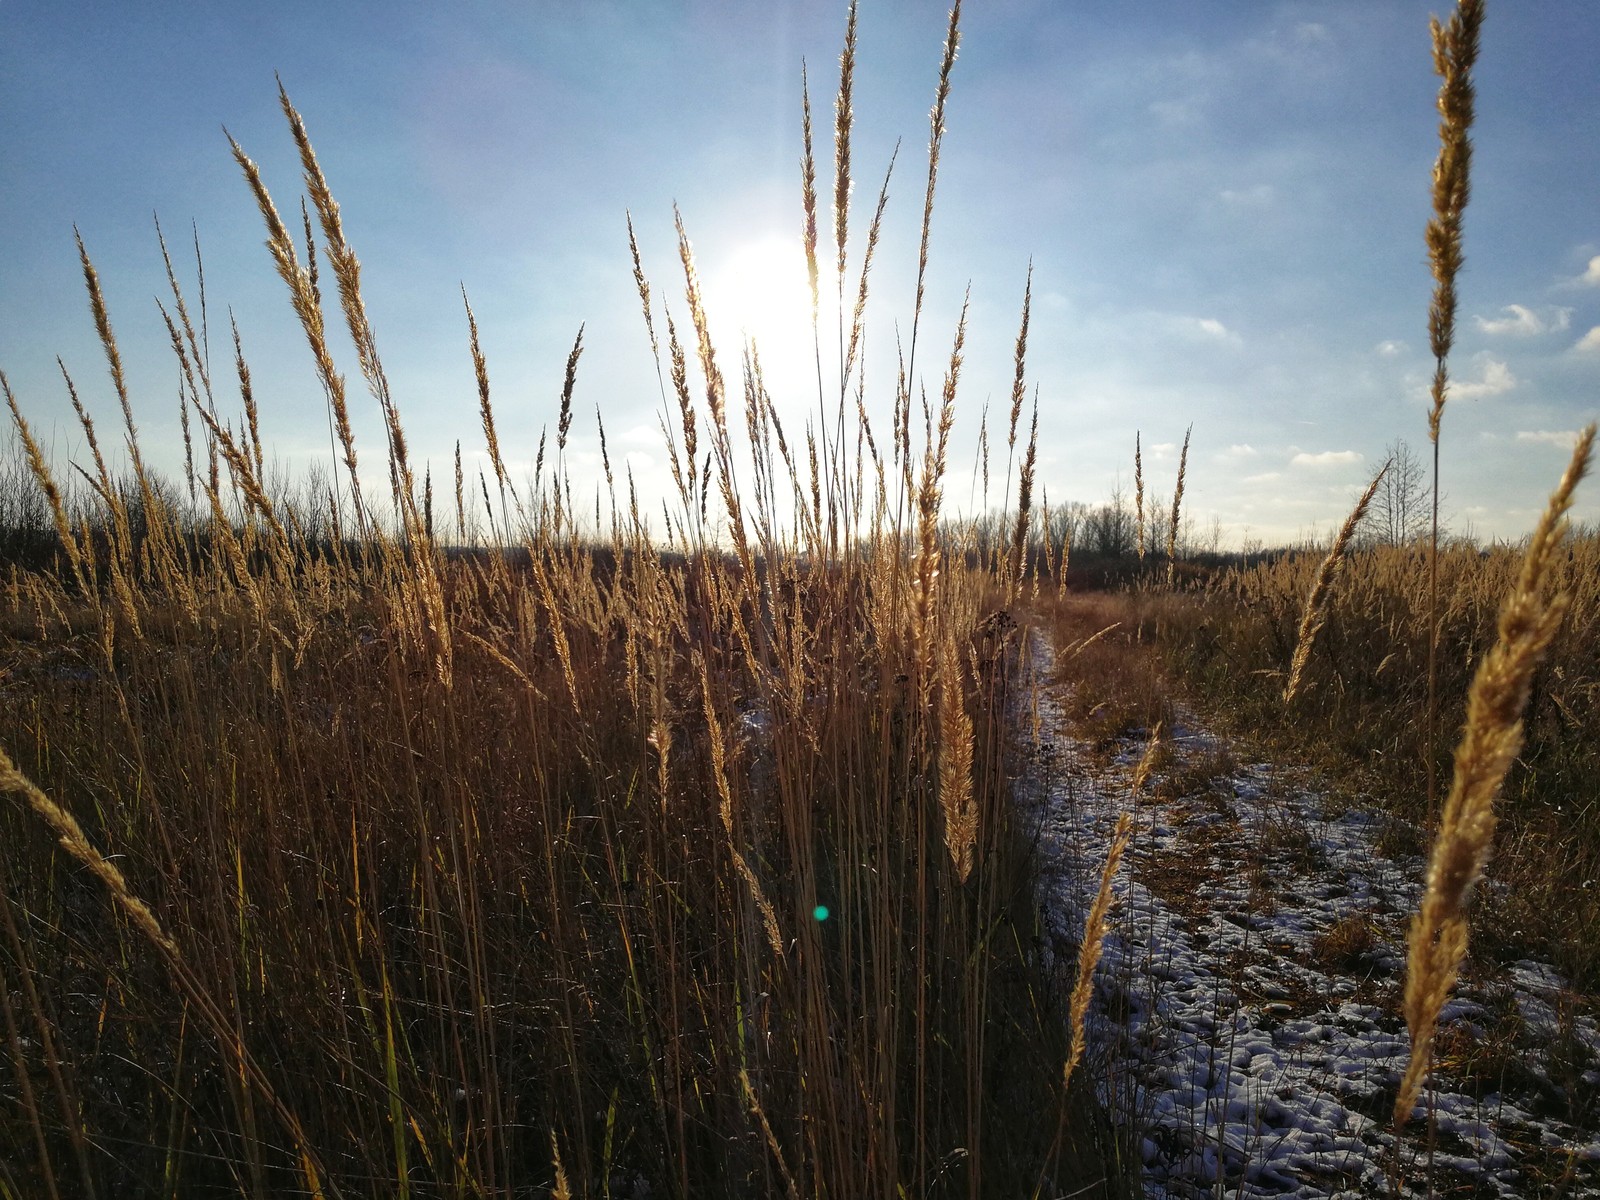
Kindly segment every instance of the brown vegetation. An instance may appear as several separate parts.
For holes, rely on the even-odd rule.
[[[808,465],[791,453],[752,352],[741,374],[752,461],[736,467],[729,397],[680,216],[683,306],[675,323],[632,254],[652,347],[665,316],[664,427],[679,493],[663,536],[612,481],[609,526],[579,528],[564,459],[583,343],[580,330],[567,365],[552,459],[519,491],[500,458],[486,360],[466,308],[481,422],[495,479],[479,478],[491,536],[471,534],[458,449],[453,546],[414,467],[361,293],[359,266],[299,113],[282,97],[311,197],[302,254],[253,162],[233,144],[327,398],[344,478],[296,501],[268,486],[243,353],[236,358],[248,419],[223,414],[176,274],[167,312],[193,430],[189,508],[143,466],[112,329],[86,247],[82,263],[134,453],[131,491],[97,457],[92,496],[62,488],[7,391],[52,536],[6,577],[0,776],[0,915],[0,1008],[6,1023],[0,1186],[23,1195],[357,1195],[862,1196],[1028,1194],[1046,1177],[1095,1180],[1074,1146],[1082,1101],[1065,1096],[1065,1023],[1026,962],[1035,916],[1007,801],[1007,686],[1016,625],[993,619],[1004,590],[946,556],[939,501],[962,353],[959,330],[926,446],[913,444],[910,382],[896,395],[893,444],[849,457],[842,399],[856,383],[845,355],[837,424],[823,411]],[[390,502],[363,490],[329,320],[344,324],[385,422]],[[845,265],[854,10],[836,107],[835,232]],[[957,11],[939,71],[921,254],[925,263],[943,109],[955,59]],[[337,283],[338,314],[324,312],[319,255]],[[817,224],[809,144],[804,206]],[[860,304],[840,344],[864,337]]]

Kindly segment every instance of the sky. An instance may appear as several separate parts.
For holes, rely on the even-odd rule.
[[[687,325],[673,222],[676,203],[697,255],[723,368],[735,390],[743,335],[755,336],[779,413],[794,435],[818,406],[801,240],[801,65],[807,64],[816,131],[824,259],[831,257],[832,129],[845,0],[282,1],[260,4],[0,1],[0,368],[58,463],[87,456],[55,359],[59,354],[103,432],[120,418],[76,263],[75,226],[99,270],[127,371],[145,459],[181,479],[178,368],[154,300],[166,287],[153,217],[158,215],[194,304],[194,236],[203,253],[213,370],[224,415],[240,411],[227,366],[230,311],[251,366],[268,452],[291,474],[331,460],[323,395],[223,128],[258,162],[281,211],[294,212],[302,189],[274,75],[303,114],[362,264],[367,305],[414,458],[447,479],[458,438],[469,474],[486,468],[461,290],[477,313],[505,457],[515,478],[529,474],[542,428],[553,429],[568,350],[584,328],[567,465],[577,496],[603,483],[595,411],[649,509],[671,488],[658,420],[664,410],[626,240],[630,212],[656,299]],[[1026,377],[1039,409],[1039,486],[1054,504],[1131,494],[1136,433],[1151,494],[1170,496],[1184,431],[1193,426],[1184,506],[1231,544],[1322,536],[1338,524],[1395,439],[1426,447],[1429,273],[1423,241],[1438,129],[1427,17],[1443,3],[1373,0],[1328,3],[968,0],[948,106],[915,371],[936,399],[964,294],[972,297],[945,501],[950,514],[984,509],[977,431],[989,407],[990,508],[1000,505],[1015,342],[1030,262],[1033,300]],[[1490,0],[1477,76],[1479,100],[1458,334],[1441,446],[1444,511],[1452,531],[1513,539],[1527,533],[1565,465],[1574,431],[1600,416],[1600,16],[1590,0]],[[865,403],[881,435],[893,404],[896,341],[909,342],[933,92],[948,11],[930,0],[863,0],[860,10],[846,279],[852,292],[878,187],[899,141],[867,315]],[[384,494],[383,429],[346,340],[335,346],[349,380],[365,486]],[[837,397],[834,318],[824,313],[823,368]],[[1600,486],[1591,480],[1574,511],[1600,521]]]

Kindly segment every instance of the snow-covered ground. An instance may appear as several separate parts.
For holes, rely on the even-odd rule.
[[[1119,812],[1136,812],[1136,836],[1123,867],[1090,1019],[1088,1068],[1142,1167],[1147,1197],[1386,1196],[1395,1150],[1390,1114],[1410,1044],[1399,1010],[1406,924],[1417,903],[1423,860],[1391,861],[1375,849],[1381,825],[1371,813],[1337,810],[1284,767],[1236,761],[1230,748],[1187,716],[1170,734],[1170,753],[1135,803],[1128,787],[1145,742],[1134,738],[1107,764],[1074,739],[1060,703],[1048,641],[1035,630],[1028,655],[1037,708],[1035,768],[1020,788],[1020,803],[1039,833],[1039,893],[1053,966],[1067,979]],[[1421,1114],[1405,1129],[1398,1152],[1409,1195],[1600,1196],[1600,1030],[1553,968],[1527,961],[1496,977],[1466,981],[1445,1009],[1431,1093],[1432,1123]]]

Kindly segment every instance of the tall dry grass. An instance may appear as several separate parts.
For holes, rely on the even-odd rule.
[[[1455,757],[1454,777],[1434,842],[1426,890],[1410,934],[1404,1011],[1413,1044],[1393,1113],[1398,1126],[1409,1119],[1428,1067],[1439,1013],[1456,980],[1467,951],[1466,901],[1487,860],[1496,826],[1495,803],[1507,773],[1523,745],[1523,723],[1535,673],[1564,620],[1571,600],[1566,593],[1552,590],[1553,568],[1565,539],[1574,490],[1588,470],[1596,426],[1590,425],[1579,437],[1567,469],[1531,538],[1514,586],[1506,598],[1497,623],[1497,639],[1476,667],[1468,694],[1465,727]]]
[[[1030,971],[1035,922],[1025,849],[1008,819],[1011,607],[1067,569],[1034,498],[1038,419],[1018,460],[1031,306],[1031,267],[1016,342],[999,536],[947,524],[942,493],[965,353],[966,307],[919,434],[913,415],[937,176],[960,36],[960,0],[950,13],[935,85],[910,340],[881,448],[861,393],[869,276],[886,208],[892,157],[848,287],[856,8],[850,5],[834,110],[833,222],[839,397],[823,377],[816,167],[808,85],[802,75],[802,243],[812,292],[818,411],[786,433],[753,344],[733,362],[713,340],[685,215],[665,256],[680,284],[654,285],[629,217],[629,253],[661,396],[661,428],[676,492],[656,530],[612,474],[597,407],[610,521],[575,506],[566,449],[582,394],[583,325],[567,357],[549,461],[542,439],[531,483],[514,483],[499,444],[488,359],[466,291],[461,295],[488,471],[472,483],[456,443],[453,540],[435,522],[430,471],[418,476],[339,210],[300,113],[279,90],[308,198],[291,230],[254,161],[229,138],[326,401],[334,476],[290,497],[271,482],[241,335],[231,330],[242,413],[226,412],[207,369],[203,275],[197,323],[169,256],[163,313],[182,381],[187,477],[173,488],[146,468],[110,314],[87,245],[79,263],[120,411],[133,478],[115,478],[66,366],[92,469],[51,464],[0,375],[36,501],[20,515],[0,637],[1,1018],[0,1186],[17,1195],[786,1196],[1029,1195],[1046,1179],[1115,1190],[1098,1158],[1061,1132],[1083,1101],[1068,1094],[1128,827],[1120,826],[1088,921],[1072,997],[1046,995]],[[1344,771],[1363,761],[1402,815],[1423,817],[1437,737],[1395,712],[1469,712],[1407,1004],[1419,1060],[1467,937],[1488,954],[1547,951],[1584,986],[1600,982],[1600,903],[1572,885],[1600,869],[1590,796],[1600,794],[1600,540],[1589,530],[1556,555],[1555,518],[1523,547],[1362,548],[1352,537],[1370,490],[1327,555],[1277,555],[1176,594],[1188,432],[1168,513],[1147,497],[1136,438],[1134,530],[1140,563],[1166,540],[1167,587],[1076,604],[1061,631],[1080,679],[1069,705],[1100,744],[1170,719],[1174,696],[1145,658],[1154,642],[1186,678],[1255,729],[1310,736]],[[1435,473],[1461,248],[1479,3],[1464,0],[1457,21],[1436,28],[1443,122],[1431,247]],[[329,323],[342,323],[384,430],[388,504],[361,489],[350,396]],[[1464,919],[1499,788],[1507,789],[1503,890]]]
[[[1285,552],[1215,573],[1205,588],[1187,597],[1141,596],[1120,616],[1158,647],[1173,676],[1229,722],[1277,745],[1279,753],[1308,757],[1348,790],[1377,800],[1396,815],[1393,848],[1419,850],[1424,842],[1403,832],[1428,825],[1427,774],[1430,741],[1426,721],[1430,632],[1430,557],[1427,546],[1366,546],[1347,545],[1343,569],[1320,607],[1321,623],[1306,654],[1290,711],[1283,695],[1301,640],[1305,604],[1327,555],[1321,552]],[[1594,836],[1596,808],[1587,798],[1600,793],[1600,747],[1589,733],[1600,724],[1600,539],[1593,529],[1578,529],[1548,566],[1550,590],[1569,597],[1566,615],[1535,678],[1523,718],[1524,745],[1507,776],[1495,875],[1511,886],[1479,893],[1472,918],[1474,943],[1486,954],[1511,961],[1531,954],[1548,956],[1581,987],[1600,985],[1600,908],[1583,882],[1600,872],[1600,840]],[[1481,547],[1462,542],[1441,547],[1436,566],[1439,604],[1437,699],[1446,721],[1464,722],[1474,671],[1494,647],[1502,604],[1516,589],[1525,547],[1517,543]],[[1450,761],[1441,750],[1435,772],[1449,772]]]
[[[542,442],[532,483],[514,483],[498,442],[489,358],[465,290],[466,346],[490,471],[471,480],[455,448],[454,521],[435,521],[432,472],[418,470],[363,293],[360,265],[304,120],[279,89],[309,199],[293,232],[255,161],[229,139],[327,404],[335,476],[288,497],[271,482],[239,331],[233,334],[243,418],[214,392],[189,299],[169,258],[166,312],[192,439],[180,488],[144,468],[116,341],[87,246],[80,258],[135,467],[131,490],[112,477],[79,408],[96,460],[87,488],[69,486],[29,434],[26,398],[6,397],[55,538],[44,565],[14,567],[7,581],[0,821],[5,1105],[0,1110],[0,1185],[17,1195],[654,1196],[1028,1194],[1044,1176],[1094,1183],[1098,1166],[1058,1140],[1066,1032],[1027,962],[1037,920],[1007,807],[1009,671],[1016,636],[992,614],[1007,591],[945,552],[941,498],[965,332],[957,329],[937,413],[915,437],[910,358],[882,457],[865,416],[842,403],[865,339],[865,288],[888,188],[867,231],[852,319],[840,327],[841,404],[787,438],[752,346],[731,382],[702,301],[687,217],[678,216],[677,287],[653,286],[629,220],[632,266],[661,387],[663,432],[678,494],[654,531],[606,466],[611,519],[588,525],[576,506],[566,446],[583,393],[581,328],[568,357],[549,461]],[[855,34],[852,6],[835,112],[834,232],[844,308]],[[937,74],[911,350],[915,356],[943,126],[960,29],[956,5]],[[333,324],[350,335],[360,379],[383,417],[384,446],[359,448]],[[815,263],[817,219],[806,96],[805,251]],[[388,497],[360,484],[374,453],[388,465]]]
[[[1427,794],[1430,827],[1433,821],[1436,796],[1435,750],[1438,733],[1438,626],[1441,618],[1436,565],[1439,551],[1440,437],[1443,415],[1448,397],[1448,358],[1453,347],[1457,301],[1457,279],[1463,263],[1463,219],[1470,194],[1471,130],[1475,114],[1475,93],[1472,74],[1479,48],[1480,32],[1485,10],[1482,0],[1458,0],[1456,11],[1446,23],[1430,18],[1434,68],[1441,81],[1438,97],[1440,147],[1433,174],[1433,214],[1424,234],[1434,286],[1428,317],[1430,348],[1436,362],[1430,386],[1428,429],[1431,451],[1429,617],[1433,633],[1429,655]]]

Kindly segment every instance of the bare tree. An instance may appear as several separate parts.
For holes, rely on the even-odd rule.
[[[29,466],[20,442],[8,442],[0,457],[0,563],[16,563],[32,569],[41,569],[59,544],[52,515],[43,492]]]
[[[1383,545],[1406,545],[1426,534],[1430,525],[1428,475],[1423,463],[1404,439],[1397,439],[1385,449],[1391,464],[1371,504],[1368,526],[1370,539]]]
[[[1085,529],[1091,513],[1090,505],[1080,501],[1070,501],[1059,506],[1052,506],[1050,513],[1050,536],[1054,545],[1058,547],[1066,543],[1075,548],[1083,544]]]
[[[1084,529],[1084,548],[1088,553],[1107,557],[1120,558],[1134,552],[1136,544],[1136,526],[1135,515],[1128,503],[1126,494],[1119,483],[1109,501],[1088,513]]]

